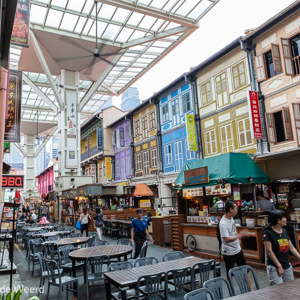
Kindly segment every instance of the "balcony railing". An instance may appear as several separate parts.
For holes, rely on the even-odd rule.
[[[88,150],[88,151],[82,154],[81,155],[81,161],[82,161],[94,156],[95,155],[103,151],[101,150],[99,150],[97,146],[93,148]]]
[[[293,61],[294,68],[295,72],[295,75],[299,75],[300,73],[300,56],[297,56],[292,59]]]

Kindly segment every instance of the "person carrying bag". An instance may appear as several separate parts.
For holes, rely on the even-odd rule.
[[[81,233],[83,236],[83,232],[86,231],[86,236],[88,237],[89,235],[88,230],[89,224],[91,220],[90,215],[88,213],[86,207],[85,209],[84,207],[83,212],[80,217],[81,225]]]

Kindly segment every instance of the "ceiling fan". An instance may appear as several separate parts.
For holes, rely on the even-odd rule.
[[[92,50],[86,48],[79,43],[75,41],[75,40],[65,36],[61,37],[60,39],[65,42],[71,45],[81,49],[89,53],[89,55],[88,55],[73,57],[56,58],[55,60],[58,62],[65,62],[74,60],[78,59],[91,57],[92,59],[90,63],[86,68],[85,75],[90,75],[96,62],[98,59],[105,62],[110,65],[114,65],[112,62],[105,58],[111,56],[116,55],[120,53],[120,51],[115,52],[111,53],[105,53],[101,54],[102,51],[105,45],[104,43],[98,44],[98,2],[94,0],[95,6],[96,14],[96,21],[95,19],[96,26],[95,30],[96,28],[95,48]]]

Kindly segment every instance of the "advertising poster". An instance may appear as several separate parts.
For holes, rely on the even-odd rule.
[[[8,91],[8,103],[7,110],[8,114],[6,119],[5,124],[4,140],[11,142],[20,142],[20,124],[21,126],[20,119],[21,112],[22,90],[22,71],[10,70],[9,76]]]
[[[254,91],[249,91],[248,98],[248,102],[250,118],[251,130],[252,138],[258,139],[262,139],[263,137],[261,122],[260,114],[258,97],[258,93]]]
[[[197,151],[197,141],[196,137],[195,124],[194,115],[192,114],[187,114],[186,117],[186,128],[187,132],[188,150],[191,151]]]
[[[13,29],[12,31],[11,42],[14,45],[26,47],[29,47],[29,27],[30,5],[30,0],[18,0]]]
[[[106,177],[108,179],[112,179],[112,164],[111,157],[105,157],[105,161]]]

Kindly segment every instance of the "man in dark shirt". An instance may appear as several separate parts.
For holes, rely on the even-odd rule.
[[[275,210],[275,208],[274,204],[269,201],[269,200],[264,197],[262,192],[257,192],[256,196],[257,204],[257,209],[260,211],[264,211],[269,212],[273,210]]]
[[[134,244],[135,242],[135,252],[134,259],[135,259],[140,255],[141,249],[143,245],[146,240],[146,234],[151,242],[153,242],[153,240],[148,231],[148,225],[147,221],[143,218],[143,211],[140,207],[136,210],[137,218],[133,219],[131,225],[131,239]]]

